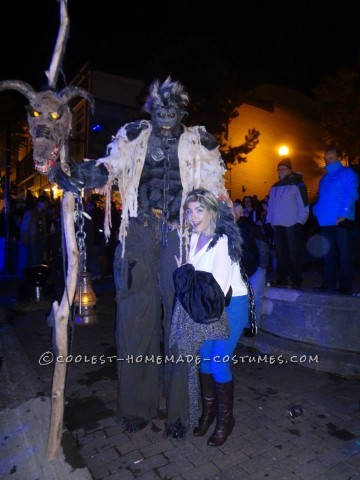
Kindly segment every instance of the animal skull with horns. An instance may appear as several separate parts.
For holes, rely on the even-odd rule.
[[[72,99],[78,96],[82,97],[89,101],[93,113],[94,109],[94,100],[91,94],[82,88],[71,86],[66,87],[58,93],[51,90],[37,92],[26,82],[16,80],[0,81],[0,91],[7,90],[16,90],[23,94],[29,101],[29,105],[26,106],[29,131],[32,138],[33,154],[33,158],[36,170],[45,175],[54,167],[59,157],[62,148],[67,146],[67,142],[71,131],[72,123],[72,117],[68,102]]]

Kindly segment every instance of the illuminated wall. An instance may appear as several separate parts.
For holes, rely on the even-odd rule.
[[[244,142],[249,129],[254,128],[260,131],[259,144],[247,157],[247,162],[236,165],[225,175],[227,188],[233,200],[237,198],[242,199],[244,195],[257,195],[259,200],[268,194],[270,188],[277,180],[277,165],[281,158],[278,153],[279,146],[286,144],[289,148],[289,156],[292,160],[293,170],[303,173],[308,190],[310,201],[314,201],[316,197],[319,179],[324,172],[323,152],[324,150],[323,133],[319,124],[309,115],[309,111],[303,114],[301,100],[306,97],[296,92],[285,90],[285,95],[282,99],[282,105],[273,101],[273,108],[263,108],[245,103],[238,108],[239,116],[231,121],[229,128],[229,141],[231,146],[238,146]],[[298,101],[296,109],[292,101],[292,109],[284,104],[284,97],[294,95]],[[276,88],[284,94],[284,89]]]

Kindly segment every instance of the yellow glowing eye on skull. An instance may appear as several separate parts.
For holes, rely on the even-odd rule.
[[[36,118],[40,117],[41,115],[41,113],[35,110],[32,111],[32,116]]]
[[[58,113],[56,112],[51,112],[50,115],[51,119],[56,120],[58,120],[60,117]]]

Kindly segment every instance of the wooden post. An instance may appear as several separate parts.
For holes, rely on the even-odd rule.
[[[72,192],[64,192],[62,203],[62,214],[67,256],[67,269],[66,284],[60,305],[56,302],[53,303],[53,310],[55,321],[55,354],[64,360],[60,362],[55,358],[51,400],[51,411],[50,418],[49,435],[46,454],[49,460],[53,460],[57,457],[63,431],[64,399],[65,384],[67,368],[67,364],[65,360],[68,355],[68,321],[77,283],[78,268],[79,262],[79,254],[75,234],[74,212],[75,200]]]

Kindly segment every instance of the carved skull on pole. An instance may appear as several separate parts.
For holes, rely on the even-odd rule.
[[[20,92],[28,99],[29,103],[26,108],[29,130],[32,140],[34,165],[36,170],[45,175],[49,174],[50,170],[54,167],[59,158],[60,153],[64,147],[64,157],[67,158],[68,141],[72,126],[72,114],[68,103],[75,97],[82,97],[89,101],[93,112],[94,106],[94,100],[91,94],[82,88],[71,86],[66,87],[58,93],[51,90],[37,92],[26,82],[15,80],[0,81],[0,91],[7,90],[15,90]]]

